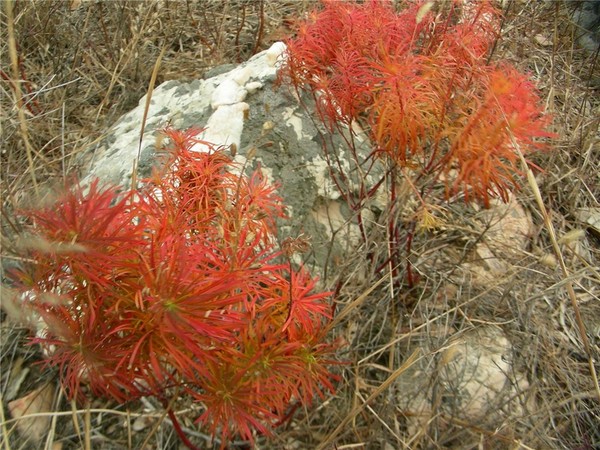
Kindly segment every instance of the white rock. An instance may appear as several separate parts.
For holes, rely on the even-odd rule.
[[[240,86],[244,86],[248,81],[251,77],[256,76],[256,72],[257,72],[256,68],[259,67],[259,64],[249,64],[251,65],[242,66],[235,69],[231,72],[231,79],[238,83]],[[263,59],[258,59],[254,62],[259,63],[263,61]]]
[[[302,139],[303,135],[302,118],[296,114],[296,109],[289,107],[285,108],[283,117],[287,125],[291,126],[295,132],[298,139]]]
[[[465,270],[471,277],[471,283],[478,285],[488,285],[509,274],[514,268],[513,259],[521,257],[525,254],[534,228],[531,217],[516,199],[514,195],[511,195],[508,203],[503,203],[497,199],[492,200],[490,208],[480,212],[482,231],[486,231],[483,238],[475,247],[475,259],[471,262],[467,262],[461,265],[461,269]]]
[[[284,53],[288,47],[282,42],[276,42],[267,50],[266,54],[267,62],[271,67],[275,67],[279,60],[284,57]]]
[[[211,106],[215,110],[221,106],[235,104],[244,101],[248,92],[233,79],[229,79],[222,82],[214,91],[211,97]]]
[[[248,93],[251,94],[255,93],[255,92],[263,87],[263,83],[256,81],[252,82],[250,82],[245,85],[245,88]]]
[[[444,401],[447,412],[465,419],[473,420],[488,417],[494,413],[499,413],[505,408],[518,415],[521,408],[518,396],[529,386],[523,375],[517,373],[512,365],[512,345],[503,331],[498,327],[489,325],[470,330],[452,338],[449,348],[442,354],[442,360],[446,363],[440,374],[440,381],[444,391]]]
[[[227,146],[234,145],[239,149],[244,123],[244,117],[250,106],[245,103],[235,103],[237,104],[220,106],[211,116],[207,122],[205,131],[200,135],[200,139],[204,140],[217,146]],[[209,151],[211,147],[201,144],[197,144],[192,147],[192,151]]]

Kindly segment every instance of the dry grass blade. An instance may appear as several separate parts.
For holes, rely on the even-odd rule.
[[[0,407],[0,420],[2,431],[2,441],[4,445],[4,450],[10,450],[9,437],[9,433],[6,426],[7,424],[4,414],[4,406],[3,408],[4,403],[2,393],[0,393],[0,405],[2,405],[2,407]]]
[[[554,227],[544,203],[538,184],[533,173],[529,167],[518,144],[513,140],[513,144],[515,149],[520,157],[523,168],[527,175],[528,182],[534,194],[540,213],[541,213],[553,247],[555,254],[558,259],[560,267],[564,277],[565,285],[574,313],[580,337],[587,356],[590,373],[598,401],[600,402],[600,387],[594,363],[593,353],[590,344],[582,318],[577,298],[569,272],[558,241]]]
[[[166,50],[166,46],[163,46],[159,55],[158,56],[154,66],[148,88],[140,132],[140,135],[138,143],[138,151],[136,159],[134,161],[134,166],[132,170],[132,189],[135,189],[137,185],[137,169],[139,161],[144,133],[152,97],[161,62]]]
[[[145,13],[144,20],[139,29],[134,35],[133,38],[121,54],[112,74],[111,75],[111,80],[103,100],[97,112],[100,116],[104,107],[109,100],[112,92],[115,86],[120,79],[124,70],[125,70],[129,63],[134,57],[139,42],[156,7],[156,2],[152,2],[151,6],[145,9]]]
[[[175,416],[172,413],[172,408],[179,396],[179,393],[176,393],[170,400],[168,404],[167,404],[159,418],[149,432],[141,447],[144,448],[150,443],[150,439],[156,434],[162,424],[165,420],[168,414],[176,420]],[[185,443],[190,449],[194,449],[194,447],[189,441]]]
[[[84,417],[84,450],[91,450],[92,446],[91,445],[91,429],[92,431],[91,422],[91,416],[90,405],[88,404],[85,410]]]
[[[397,369],[361,404],[352,409],[338,425],[316,448],[316,450],[322,450],[332,443],[339,434],[343,431],[347,424],[353,420],[363,409],[383,392],[391,386],[394,381],[417,361],[420,351],[417,349],[407,358],[401,366]]]
[[[13,79],[14,93],[21,135],[26,151],[27,158],[29,165],[29,172],[35,192],[38,194],[38,182],[36,176],[33,155],[34,152],[29,139],[28,132],[23,105],[23,101],[21,89],[21,83],[18,66],[18,60],[14,26],[13,5],[13,0],[5,0],[5,8],[7,20],[8,44]]]
[[[73,424],[74,429],[80,444],[82,443],[81,428],[77,412],[77,407],[76,403],[74,399],[73,398],[70,402],[71,410],[71,417]]]
[[[327,333],[333,329],[337,326],[357,308],[364,303],[371,293],[373,293],[383,282],[388,280],[387,276],[381,278],[370,286],[368,289],[363,292],[334,317],[334,319],[328,324],[327,329]]]
[[[53,444],[55,440],[56,434],[56,429],[58,417],[55,413],[52,417],[51,422],[51,426],[46,439],[45,446],[45,450],[52,450]]]
[[[145,449],[147,445],[149,445],[151,438],[156,434],[163,422],[164,422],[167,415],[167,410],[165,409],[159,418],[153,426],[146,437],[141,447]]]
[[[132,434],[131,417],[130,410],[128,407],[127,412],[126,424],[127,428],[127,447],[128,449],[132,449]]]

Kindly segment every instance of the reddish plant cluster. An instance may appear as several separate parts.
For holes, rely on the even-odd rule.
[[[277,248],[274,219],[285,216],[280,199],[258,171],[249,177],[232,174],[233,161],[219,148],[207,153],[194,153],[195,132],[166,131],[172,142],[172,153],[163,170],[155,172],[140,190],[122,193],[94,182],[87,190],[81,187],[69,190],[50,206],[23,212],[34,240],[27,255],[29,263],[15,275],[19,301],[40,315],[47,326],[45,334],[35,340],[47,349],[49,365],[58,366],[62,382],[71,396],[80,396],[84,390],[124,402],[144,396],[154,396],[168,406],[171,397],[187,394],[205,408],[197,421],[221,438],[223,447],[234,434],[252,441],[254,431],[268,435],[272,426],[286,416],[293,401],[308,403],[332,389],[333,376],[326,367],[334,345],[325,343],[325,327],[330,317],[327,293],[312,293],[316,282],[302,269],[295,272]]]
[[[332,128],[357,122],[367,131],[377,151],[389,156],[395,164],[415,170],[422,177],[445,174],[449,192],[463,191],[467,199],[480,199],[487,205],[491,196],[506,199],[510,190],[519,187],[515,175],[521,173],[514,143],[519,144],[525,153],[543,147],[537,138],[547,137],[548,116],[544,116],[536,89],[530,80],[508,64],[489,64],[488,59],[497,38],[500,27],[500,13],[489,1],[411,2],[398,14],[389,0],[368,0],[361,3],[324,0],[324,8],[301,26],[297,37],[288,44],[288,63],[282,73],[298,89],[308,89],[317,98],[317,111],[324,123]],[[448,11],[435,11],[439,4]]]

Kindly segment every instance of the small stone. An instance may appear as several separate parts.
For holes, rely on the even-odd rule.
[[[41,443],[49,428],[51,419],[51,414],[26,418],[22,417],[32,414],[43,413],[51,413],[55,389],[53,384],[48,384],[40,388],[36,389],[23,397],[8,403],[8,408],[13,418],[16,419],[16,426],[22,436],[31,442],[37,444]]]
[[[500,412],[500,408],[509,405],[512,413],[516,413],[521,408],[517,394],[528,387],[525,376],[516,372],[512,364],[512,346],[506,335],[499,327],[488,325],[469,330],[452,338],[451,344],[441,357],[445,364],[440,374],[441,384],[444,388],[443,407],[447,409],[449,414],[456,415],[467,420],[478,420],[484,417],[489,418],[493,412]]]

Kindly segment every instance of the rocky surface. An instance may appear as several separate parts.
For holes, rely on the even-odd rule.
[[[580,45],[591,53],[600,51],[600,0],[588,0],[586,1],[573,2],[575,5],[573,9],[573,20],[577,27],[577,38]]]
[[[147,97],[140,99],[138,107],[122,117],[113,127],[102,142],[85,155],[84,167],[89,167],[84,183],[96,177],[113,184],[126,185],[130,183],[134,161],[139,152],[139,173],[141,177],[148,175],[157,160],[157,144],[160,140],[160,130],[168,125],[178,129],[207,128],[199,137],[216,145],[232,146],[235,150],[235,161],[250,171],[260,167],[264,175],[273,183],[279,185],[279,193],[283,198],[291,220],[281,223],[280,239],[304,233],[312,239],[312,252],[305,256],[305,263],[315,269],[325,267],[351,245],[348,239],[356,236],[356,226],[348,221],[348,211],[329,177],[329,169],[322,151],[322,133],[309,114],[311,99],[303,98],[301,102],[288,88],[276,86],[276,70],[284,57],[285,46],[282,42],[276,44],[237,67],[227,66],[212,71],[208,78],[189,82],[169,81],[158,86],[152,94],[143,137],[140,144],[140,134]],[[337,137],[329,135],[343,156],[344,150]],[[339,237],[332,247],[333,236]],[[207,150],[198,145],[197,151]]]

